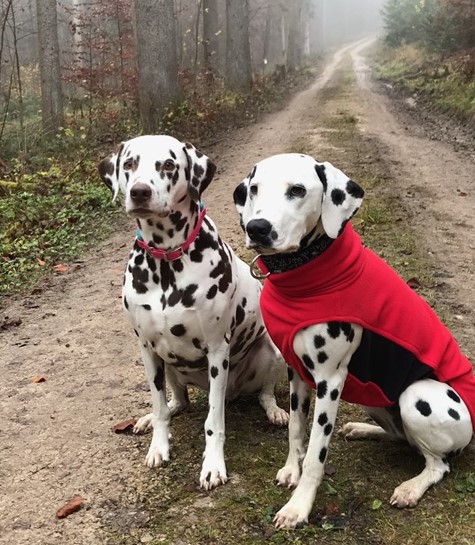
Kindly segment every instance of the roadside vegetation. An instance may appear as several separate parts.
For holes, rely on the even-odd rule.
[[[469,0],[388,0],[385,5],[384,16],[386,31],[384,48],[380,53],[375,71],[378,77],[421,100],[428,106],[456,117],[458,121],[475,127],[475,4]]]

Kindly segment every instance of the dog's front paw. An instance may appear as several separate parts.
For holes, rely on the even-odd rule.
[[[168,408],[170,411],[171,416],[173,416],[181,412],[187,408],[189,404],[188,402],[177,398],[172,398],[168,403]]]
[[[139,434],[144,433],[152,429],[152,425],[153,413],[150,413],[146,415],[138,419],[138,420],[134,426],[133,431],[135,434]]]
[[[393,494],[390,499],[390,504],[394,507],[396,507],[401,509],[406,508],[411,508],[415,507],[418,503],[421,496],[420,492],[416,489],[411,481],[406,481],[400,485],[395,489]]]
[[[206,490],[210,490],[218,486],[226,483],[228,479],[225,465],[224,460],[218,461],[213,462],[205,457],[202,468],[200,476],[200,487]]]
[[[267,410],[267,417],[271,424],[275,425],[280,427],[287,426],[289,421],[289,414],[285,410],[281,408],[276,405],[276,406],[272,408]]]
[[[159,467],[166,467],[169,462],[169,450],[168,446],[166,447],[155,445],[153,442],[153,440],[145,459],[145,465],[150,468]]]
[[[303,525],[308,522],[308,513],[302,512],[289,504],[292,502],[288,502],[276,515],[273,521],[277,529],[284,529],[295,528]]]
[[[300,466],[287,464],[287,465],[280,469],[277,474],[274,483],[278,486],[284,486],[288,488],[293,488],[297,486],[299,482],[301,473]]]

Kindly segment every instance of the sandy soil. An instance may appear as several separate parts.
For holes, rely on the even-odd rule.
[[[115,435],[110,429],[115,423],[147,411],[149,401],[134,335],[123,319],[120,304],[121,276],[133,235],[132,222],[124,222],[124,228],[105,244],[95,248],[70,273],[40,284],[33,294],[12,304],[5,312],[10,320],[21,319],[21,324],[1,332],[0,344],[1,364],[0,400],[2,411],[0,451],[0,544],[80,545],[106,542],[107,519],[111,509],[123,499],[127,483],[148,471],[143,465],[142,439]],[[417,104],[392,100],[371,82],[362,53],[366,42],[339,50],[315,83],[292,100],[283,111],[266,116],[256,125],[235,131],[226,141],[205,150],[219,165],[218,175],[205,196],[208,211],[219,227],[222,235],[236,248],[243,243],[232,201],[232,190],[256,161],[271,154],[286,151],[291,143],[313,129],[308,111],[343,59],[351,53],[360,88],[356,114],[364,131],[381,144],[392,167],[394,186],[409,213],[406,220],[420,232],[421,242],[437,265],[439,278],[447,286],[443,292],[456,316],[455,334],[467,354],[475,360],[474,271],[475,226],[474,157],[473,141],[452,141],[449,130],[433,121],[430,126],[417,115]],[[63,520],[55,519],[55,511],[77,493],[85,498],[85,508]],[[38,384],[31,383],[34,375],[44,376],[48,380]]]

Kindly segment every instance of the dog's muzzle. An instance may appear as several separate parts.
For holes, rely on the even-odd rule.
[[[146,204],[151,198],[152,194],[152,190],[148,185],[141,183],[136,183],[130,190],[130,198],[136,207],[140,207],[142,205]]]
[[[255,219],[248,222],[246,226],[246,232],[250,240],[255,243],[262,246],[271,246],[272,244],[271,236],[272,230],[272,224],[268,220],[262,219]]]

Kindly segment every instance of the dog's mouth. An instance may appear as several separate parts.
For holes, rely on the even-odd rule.
[[[143,219],[154,217],[158,217],[163,218],[169,215],[169,211],[162,211],[158,212],[150,209],[151,208],[137,207],[127,211],[127,214],[131,216],[136,217]]]
[[[261,245],[257,242],[249,241],[246,245],[247,248],[252,250],[256,252],[261,255],[270,255],[283,254],[287,254],[295,252],[299,250],[299,246],[297,245],[291,246],[287,248],[283,249],[277,248],[273,245],[271,246],[265,245]]]

